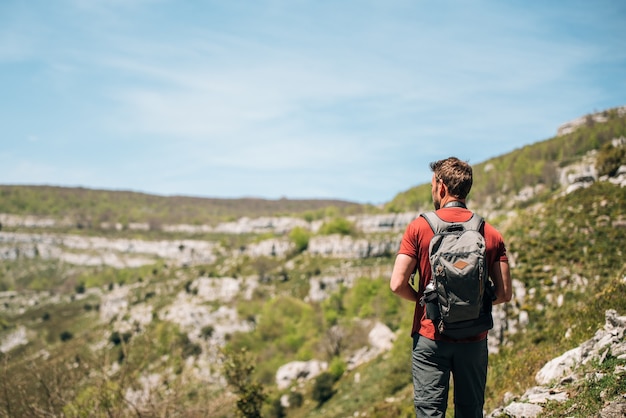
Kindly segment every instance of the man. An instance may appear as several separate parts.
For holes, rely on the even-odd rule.
[[[410,223],[404,234],[395,262],[390,281],[390,289],[400,297],[415,302],[414,318],[411,334],[413,339],[412,370],[414,389],[414,402],[417,417],[445,417],[451,373],[454,380],[455,418],[482,417],[487,373],[487,330],[474,337],[461,340],[454,340],[440,334],[431,320],[426,318],[425,309],[419,302],[424,289],[431,279],[431,268],[428,254],[430,241],[434,234],[426,220],[420,216]],[[437,216],[448,222],[464,222],[470,219],[473,213],[465,207],[465,202],[472,185],[472,169],[470,165],[454,157],[430,163],[432,172],[432,197]],[[501,235],[491,224],[485,223],[481,232],[485,238],[488,273],[494,286],[495,294],[493,305],[510,301],[512,296],[511,278],[505,246]],[[414,290],[410,283],[410,277],[415,273],[416,284],[419,276],[419,291]]]

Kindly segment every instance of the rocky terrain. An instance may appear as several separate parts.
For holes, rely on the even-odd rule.
[[[120,237],[115,231],[150,231],[148,223],[102,223],[99,228],[110,233],[101,235],[62,232],[76,225],[74,220],[0,213],[0,260],[13,262],[21,260],[50,261],[73,267],[132,269],[159,264],[169,273],[168,279],[159,281],[144,280],[87,287],[76,292],[34,291],[0,291],[0,304],[5,314],[15,317],[37,310],[83,300],[97,300],[97,321],[109,331],[89,347],[95,353],[111,347],[111,335],[142,335],[155,320],[176,325],[199,350],[197,355],[187,357],[182,367],[185,377],[209,384],[225,385],[219,369],[219,351],[233,334],[253,332],[256,318],[240,317],[237,304],[251,302],[262,287],[270,297],[277,293],[277,285],[262,274],[230,274],[232,265],[266,259],[285,260],[282,270],[286,276],[297,268],[289,257],[296,248],[288,233],[299,227],[311,234],[301,257],[319,257],[337,261],[333,266],[308,277],[303,302],[321,304],[342,289],[352,287],[358,278],[387,278],[391,274],[392,260],[405,228],[420,212],[410,212],[347,216],[358,234],[319,234],[325,220],[308,221],[297,217],[246,217],[213,225],[159,224],[159,239]],[[548,362],[535,376],[536,384],[522,395],[506,394],[504,406],[491,412],[488,417],[535,417],[541,415],[547,403],[567,402],[571,388],[582,382],[603,377],[588,371],[591,364],[602,364],[608,355],[621,360],[626,359],[626,313],[607,309],[605,326],[586,342]],[[528,288],[518,279],[514,279],[514,301],[506,306],[495,306],[494,327],[489,336],[489,352],[495,354],[509,345],[509,338],[524,331],[529,322],[529,309],[545,309],[532,305],[535,293],[546,294],[546,301],[557,308],[563,305],[568,291],[579,291],[589,286],[589,278],[567,273],[554,274],[552,283],[543,283],[544,288]],[[371,362],[392,350],[399,336],[380,320],[365,319],[353,321],[366,337],[362,345],[342,353],[346,368],[357,386],[360,378],[359,366]],[[561,167],[557,172],[562,196],[599,182],[609,182],[623,188],[626,184],[626,166],[621,166],[614,176],[599,176],[595,166],[596,151],[591,151],[577,161]],[[330,368],[326,360],[315,358],[309,360],[287,362],[277,369],[274,380],[279,391],[302,387]],[[153,371],[141,373],[134,386],[124,394],[128,403],[140,407],[151,402],[155,393],[167,385],[170,371],[158,371],[156,365]],[[501,218],[503,223],[510,222],[520,215],[513,205],[532,200],[546,186],[539,184],[525,187],[512,196],[510,206],[474,208],[490,219]],[[25,324],[0,328],[0,353],[11,354],[35,339],[35,331]],[[608,402],[599,416],[607,418],[626,416],[626,397]],[[561,126],[558,133],[564,135],[589,121],[583,118]],[[232,246],[224,236],[247,237],[245,244]],[[618,229],[626,225],[623,218],[606,220]],[[195,266],[218,265],[215,271],[194,271]],[[622,136],[611,141],[615,147],[625,147],[626,139]],[[618,366],[610,372],[616,375],[626,374],[624,367]],[[43,348],[36,356],[45,359],[51,354]],[[354,262],[374,259],[383,260],[378,263],[362,264]],[[516,254],[510,253],[511,268],[516,268]],[[289,398],[284,394],[280,403],[289,408]],[[540,268],[548,273],[554,267],[547,263]],[[331,330],[339,335],[344,331],[338,327]]]
[[[185,330],[192,341],[203,345],[205,354],[186,365],[188,372],[200,380],[216,382],[221,378],[214,366],[217,347],[224,343],[225,336],[238,331],[246,332],[251,329],[251,324],[238,316],[236,310],[228,304],[235,299],[250,299],[259,278],[199,277],[190,284],[191,293],[180,292],[172,303],[156,311],[149,302],[137,303],[133,299],[134,290],[148,283],[140,283],[109,289],[89,289],[90,294],[97,294],[100,299],[100,321],[112,324],[112,330],[119,332],[140,332],[156,315],[161,319],[175,323]],[[536,375],[537,385],[518,398],[509,395],[507,406],[492,412],[488,417],[535,417],[541,414],[543,404],[550,401],[558,402],[568,400],[567,388],[583,379],[596,377],[577,375],[577,367],[593,360],[601,362],[608,352],[619,358],[626,358],[626,316],[620,316],[614,311],[607,311],[605,327],[584,344],[547,363]],[[201,241],[159,242],[136,242],[132,240],[111,240],[32,234],[3,234],[4,257],[14,257],[20,254],[44,257],[62,257],[65,262],[90,263],[99,258],[93,255],[66,257],[64,251],[78,250],[107,253],[119,252],[118,261],[125,257],[129,260],[137,253],[142,254],[146,263],[150,261],[149,257],[164,258],[179,263],[191,263],[199,259],[208,260],[216,246]],[[364,323],[369,330],[368,345],[347,355],[346,362],[350,370],[388,351],[398,336],[382,323]],[[280,367],[276,375],[276,386],[284,389],[297,382],[312,379],[328,368],[328,364],[320,360],[290,362]],[[498,305],[494,311],[495,326],[489,337],[489,351],[495,353],[504,341],[504,331],[516,332],[525,326],[527,315],[521,310],[505,311]],[[364,248],[372,246],[336,237],[329,237],[312,246],[313,251],[333,257],[365,257]],[[6,310],[23,311],[34,305],[62,303],[63,297],[43,292],[26,296],[4,291],[0,296],[0,302]],[[308,299],[316,301],[324,300],[339,284],[350,285],[350,273],[343,276],[326,276],[312,281]],[[163,383],[164,375],[151,375],[140,378],[141,388],[126,395],[136,404],[150,400],[150,390]],[[28,343],[29,330],[22,326],[3,336],[0,342],[0,352],[9,352],[16,347]],[[401,222],[414,215],[362,219],[370,225],[385,223],[390,228],[403,229]],[[604,408],[601,417],[621,417],[626,409],[626,398],[623,402],[612,402]],[[527,289],[516,279],[514,293],[516,301],[511,306],[523,306]],[[208,342],[200,334],[202,329],[210,325],[214,331]],[[256,254],[262,246],[268,251],[268,243],[244,250]],[[219,302],[219,308],[212,310],[205,302]],[[615,369],[616,374],[626,373],[622,367]],[[128,262],[121,264],[113,262],[112,266],[128,266]],[[166,288],[158,288],[156,292],[168,292]]]
[[[216,242],[192,239],[151,241],[138,239],[121,239],[53,233],[3,232],[0,236],[0,259],[10,260],[19,257],[40,257],[46,259],[59,259],[72,264],[83,265],[108,265],[116,268],[133,267],[151,264],[160,259],[179,265],[209,264],[226,251]],[[368,258],[393,253],[398,249],[400,234],[420,212],[351,216],[347,219],[355,224],[355,228],[365,234],[364,238],[337,235],[312,237],[307,249],[309,253],[339,258]],[[286,217],[273,217],[251,218],[245,217],[236,221],[221,223],[214,227],[207,225],[164,225],[160,227],[165,233],[184,232],[189,234],[210,232],[229,234],[285,234],[297,227],[304,228],[314,233],[318,231],[323,221],[308,222],[300,218]],[[608,181],[622,187],[626,186],[626,166],[622,166],[615,176],[599,178],[594,165],[595,152],[590,152],[579,161],[560,169],[559,178],[564,193],[570,193],[599,181]],[[286,237],[269,239],[249,244],[229,256],[283,256],[293,249],[293,244]],[[69,221],[31,216],[0,214],[0,224],[6,227],[24,229],[35,228],[40,229],[66,227]],[[527,201],[534,196],[539,186],[523,188],[513,199],[517,202]],[[129,230],[143,230],[148,228],[148,224],[129,224]],[[501,212],[477,208],[488,217],[496,216]],[[625,146],[626,137],[613,140],[615,146]]]
[[[626,360],[626,316],[621,316],[614,310],[607,310],[606,315],[606,322],[604,328],[597,331],[593,337],[579,346],[550,361],[536,374],[535,379],[538,385],[527,390],[521,397],[517,398],[509,393],[506,398],[507,405],[490,413],[487,418],[507,417],[514,418],[532,418],[540,416],[543,411],[543,405],[549,402],[565,402],[569,397],[568,391],[572,386],[580,385],[589,380],[600,380],[605,374],[592,371],[581,374],[582,366],[595,362],[599,364],[603,363],[609,353],[619,359]],[[598,415],[601,418],[620,418],[626,416],[626,393],[622,393],[621,399],[608,402]],[[609,372],[617,376],[622,376],[626,374],[626,367],[619,365]]]

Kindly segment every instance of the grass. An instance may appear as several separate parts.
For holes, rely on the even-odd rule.
[[[158,230],[165,224],[214,225],[220,222],[237,220],[242,217],[279,216],[291,215],[308,219],[320,219],[326,216],[345,216],[353,214],[378,211],[374,206],[339,200],[310,199],[306,200],[280,199],[275,200],[251,198],[233,199],[225,199],[179,196],[162,196],[126,191],[100,190],[46,186],[22,186],[0,185],[0,214],[25,214],[55,219],[69,224],[71,228],[82,230],[99,230],[102,223],[119,224],[126,230],[131,223],[147,223],[151,230]]]
[[[484,207],[495,195],[501,199],[494,207],[498,209],[506,208],[516,194],[523,188],[530,185],[543,185],[545,190],[532,200],[520,206],[525,207],[531,204],[547,200],[560,187],[557,172],[559,166],[576,162],[589,151],[597,150],[615,138],[626,136],[626,116],[620,116],[613,110],[605,112],[610,121],[603,123],[590,123],[569,134],[551,138],[531,144],[473,166],[475,179],[469,198],[472,207]],[[397,212],[420,210],[430,206],[430,184],[421,184],[399,194],[384,206],[388,211]]]
[[[617,187],[599,184],[589,189],[546,204],[545,209],[536,215],[526,216],[507,232],[512,236],[511,250],[518,253],[518,267],[513,270],[513,277],[525,282],[528,289],[536,289],[535,295],[529,297],[524,307],[531,319],[521,334],[509,336],[510,343],[501,349],[500,353],[491,357],[488,388],[491,407],[495,407],[507,391],[520,396],[527,388],[535,385],[534,376],[547,360],[556,357],[592,337],[596,330],[603,326],[605,310],[611,308],[621,313],[626,312],[626,283],[622,280],[626,271],[619,242],[623,242],[625,235],[623,228],[615,228],[609,223],[595,222],[606,217],[614,220],[624,216],[624,206],[602,203],[610,201],[626,202],[625,189]],[[554,306],[558,294],[564,296],[563,303],[559,308]],[[579,392],[583,398],[589,396],[583,387]],[[586,255],[582,258],[580,248],[587,248]],[[595,242],[590,242],[590,236],[598,237]],[[542,268],[550,264],[550,269]]]
[[[602,362],[594,361],[578,372],[586,375],[587,379],[565,386],[570,398],[564,403],[551,402],[547,405],[542,416],[549,417],[586,417],[593,416],[609,402],[617,398],[622,398],[626,390],[626,372],[615,373],[616,368],[626,368],[626,361],[609,355]]]
[[[207,235],[202,238],[219,240],[225,251],[215,264],[181,268],[164,263],[133,269],[115,269],[107,267],[78,267],[39,258],[20,257],[0,263],[0,290],[16,290],[20,297],[3,299],[7,309],[0,310],[0,336],[23,324],[29,331],[29,343],[0,356],[0,415],[43,416],[47,413],[70,416],[87,416],[89,411],[117,418],[129,414],[231,417],[236,401],[222,386],[193,380],[188,363],[210,347],[191,341],[185,329],[158,318],[158,312],[166,307],[198,277],[261,277],[251,300],[237,299],[231,303],[241,318],[255,325],[254,332],[227,335],[230,348],[247,347],[255,361],[254,377],[270,394],[265,409],[267,416],[279,416],[275,401],[292,391],[278,391],[273,380],[278,367],[290,361],[319,359],[331,362],[338,379],[332,383],[333,396],[321,404],[313,400],[314,380],[293,388],[303,397],[301,405],[286,409],[287,417],[346,417],[358,412],[370,417],[413,416],[410,370],[410,336],[412,305],[393,296],[388,288],[388,273],[393,263],[393,256],[356,260],[344,260],[313,256],[302,249],[284,257],[232,257],[230,252],[269,235]],[[534,384],[534,375],[547,361],[591,338],[604,322],[604,310],[611,308],[626,315],[626,266],[623,252],[626,230],[619,222],[625,220],[626,189],[601,182],[587,189],[543,202],[540,208],[520,208],[517,217],[499,217],[513,263],[512,276],[526,285],[527,298],[508,312],[526,311],[531,321],[518,333],[506,335],[507,343],[490,360],[486,410],[499,406],[507,391],[519,396]],[[582,374],[600,370],[603,374],[567,388],[572,397],[567,403],[547,405],[546,416],[592,416],[607,402],[625,392],[623,377],[610,372],[625,363],[609,353],[603,363],[589,364]],[[98,291],[107,292],[117,286],[130,286],[129,306],[151,305],[155,313],[152,322],[112,338],[114,323],[100,323]],[[360,325],[377,319],[398,333],[398,340],[391,351],[342,375],[338,358],[365,344],[366,332]],[[328,276],[344,278],[356,277],[353,287],[343,286],[328,299],[319,303],[305,302],[312,279]],[[141,379],[154,373],[167,380],[138,412],[123,397],[129,390],[139,390]],[[334,325],[345,332],[345,341],[333,340]],[[29,295],[35,305],[19,305],[21,295]],[[213,301],[202,305],[211,313],[220,307]],[[155,239],[161,233],[156,230],[137,234]],[[542,170],[533,165],[529,170],[534,176]],[[601,133],[600,127],[588,127],[590,132]],[[84,234],[96,233],[94,229],[82,228]],[[217,372],[220,364],[205,366]],[[584,148],[573,148],[568,153],[576,153]]]

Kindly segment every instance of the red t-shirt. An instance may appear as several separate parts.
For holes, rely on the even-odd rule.
[[[431,267],[428,255],[429,244],[434,234],[428,223],[423,217],[419,216],[409,224],[403,236],[398,254],[405,254],[417,260],[417,275],[420,283],[418,297],[422,296],[423,290],[431,279]],[[485,222],[482,232],[486,243],[486,254],[487,266],[492,266],[495,262],[507,261],[506,248],[501,234],[492,226]],[[457,341],[441,335],[437,332],[432,321],[425,317],[425,308],[416,302],[411,336],[416,333],[433,340],[442,340]],[[472,212],[468,209],[456,207],[437,209],[436,214],[443,220],[449,222],[465,222],[471,218]],[[463,341],[477,341],[486,338],[487,331],[477,336]]]

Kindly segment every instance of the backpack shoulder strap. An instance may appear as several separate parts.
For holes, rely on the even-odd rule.
[[[431,212],[427,212],[420,214],[427,222],[435,234],[445,231],[450,223],[442,220],[434,211],[429,211]]]
[[[485,221],[484,220],[481,216],[475,213],[474,213],[470,219],[464,223],[465,230],[469,230],[480,231]]]
[[[453,223],[447,222],[441,219],[434,211],[431,211],[420,214],[427,222],[435,234],[445,231],[448,226],[454,224],[462,224],[465,229],[468,230],[480,231],[485,221],[479,214],[473,213],[472,217],[468,221],[457,223]]]

